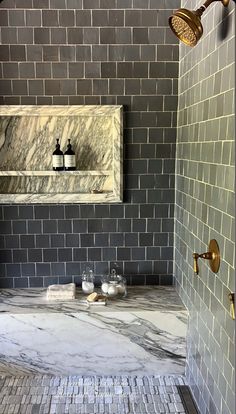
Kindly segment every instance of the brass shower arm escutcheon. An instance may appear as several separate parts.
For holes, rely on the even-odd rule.
[[[204,4],[203,5],[204,8],[206,8],[212,4],[214,2],[219,1],[226,7],[227,7],[230,1],[231,0],[206,0]]]
[[[207,0],[200,8],[195,11],[195,15],[196,14],[200,17],[203,13],[212,3],[216,1],[219,1],[224,5],[222,6],[227,7],[229,4],[230,0]]]
[[[200,254],[196,253],[193,253],[194,265],[194,273],[199,274],[198,258],[199,259],[200,258],[209,260],[209,262],[211,269],[214,273],[217,273],[219,269],[220,263],[220,253],[218,244],[215,239],[212,239],[209,244],[208,251],[208,252]]]

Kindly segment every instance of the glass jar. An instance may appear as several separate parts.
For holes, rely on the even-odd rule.
[[[89,294],[94,292],[94,275],[92,270],[88,269],[82,273],[82,290],[85,294]]]
[[[102,293],[108,297],[124,297],[127,295],[126,280],[125,278],[121,276],[116,274],[116,270],[112,268],[111,274],[109,275],[104,276],[101,280],[102,283],[101,286]]]

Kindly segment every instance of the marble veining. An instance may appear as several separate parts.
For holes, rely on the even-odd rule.
[[[16,202],[56,202],[67,194],[67,202],[93,202],[93,190],[100,191],[99,197],[94,197],[94,202],[122,201],[123,137],[122,106],[1,106],[0,111],[0,197],[1,203]],[[69,175],[61,174],[51,175],[52,167],[52,153],[55,148],[56,138],[59,138],[62,151],[66,150],[68,137],[70,138],[76,157],[76,172]],[[77,171],[84,172],[80,177]],[[100,174],[104,169],[105,175]],[[96,176],[95,171],[99,172]]]
[[[76,168],[82,170],[94,170],[99,169],[110,170],[112,165],[113,133],[113,121],[112,117],[104,117],[100,118],[92,117],[73,116],[68,117],[56,116],[47,116],[40,117],[30,116],[12,116],[14,117],[1,118],[0,127],[0,166],[1,170],[52,170],[52,152],[55,150],[56,138],[59,138],[61,148],[64,152],[67,147],[67,141],[70,137],[76,158]]]
[[[10,289],[2,290],[0,294],[0,375],[19,375],[33,373],[64,375],[128,375],[183,374],[185,365],[187,313],[173,287],[156,287],[130,287],[126,298],[118,300],[109,300],[107,306],[95,306],[88,307],[85,303],[85,297],[78,288],[76,299],[65,302],[47,301],[45,297],[46,289]]]
[[[30,288],[24,289],[17,288],[15,289],[0,289],[0,313],[31,313],[55,313],[59,312],[74,313],[85,310],[86,300],[85,302],[86,295],[84,295],[81,288],[77,288],[76,293],[76,300],[59,302],[47,301],[46,296],[46,288]],[[109,306],[96,308],[92,307],[89,312],[101,313],[109,311],[146,311],[153,312],[159,310],[165,311],[186,312],[182,302],[172,286],[128,286],[128,293],[127,297],[116,300],[110,299]]]

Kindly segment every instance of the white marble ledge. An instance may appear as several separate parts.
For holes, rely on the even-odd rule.
[[[0,116],[43,116],[47,115],[58,116],[90,116],[88,117],[95,116],[95,117],[102,116],[113,116],[115,112],[120,113],[123,107],[118,105],[98,105],[100,106],[92,105],[72,105],[68,106],[54,105],[33,106],[33,105],[22,106],[6,105],[4,106],[0,106]]]
[[[93,193],[89,194],[83,193],[69,193],[71,194],[62,193],[56,194],[52,193],[44,194],[40,193],[34,194],[0,194],[0,204],[10,204],[14,203],[21,204],[28,204],[35,203],[39,204],[52,203],[60,204],[75,203],[111,203],[122,202],[121,198],[112,192],[97,193],[99,194]]]
[[[148,287],[129,287],[127,299],[110,301],[107,306],[99,306],[88,308],[81,304],[82,294],[78,291],[77,300],[60,303],[47,303],[45,297],[45,289],[8,289],[0,291],[0,376],[35,374],[74,375],[143,375],[150,375],[185,374],[187,313],[173,287],[157,286]]]
[[[136,286],[132,287],[128,287],[128,294],[126,298],[112,299],[108,300],[107,306],[92,306],[88,307],[85,302],[86,296],[82,292],[81,288],[77,288],[75,300],[65,301],[61,302],[57,301],[50,301],[46,299],[46,288],[10,289],[4,289],[0,290],[0,313],[27,313],[56,313],[60,312],[73,313],[79,311],[88,311],[93,313],[125,311],[148,311],[152,312],[160,310],[160,311],[187,312],[185,308],[173,286]],[[95,291],[100,292],[99,287]]]
[[[11,171],[6,170],[2,170],[1,172],[0,170],[0,176],[72,176],[108,176],[112,174],[112,170],[82,170],[66,171],[62,171],[38,170],[40,171],[33,170]]]

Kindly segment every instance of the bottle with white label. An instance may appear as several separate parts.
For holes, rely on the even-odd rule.
[[[60,149],[59,139],[55,140],[57,141],[56,148],[54,152],[53,153],[53,170],[55,171],[59,171],[64,170],[64,162],[63,153]]]
[[[70,139],[68,139],[68,142],[67,149],[64,154],[64,164],[65,170],[70,171],[74,170],[76,169],[75,154],[70,143]]]

